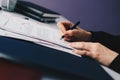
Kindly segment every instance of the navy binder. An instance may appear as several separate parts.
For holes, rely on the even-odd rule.
[[[78,76],[83,77],[89,80],[112,80],[112,79],[102,68],[97,62],[89,58],[83,57],[81,58],[65,52],[60,51],[43,46],[35,44],[34,43],[21,40],[10,38],[4,37],[0,37],[0,53],[1,53],[8,56],[12,57],[11,61],[12,60],[13,61],[22,63],[34,66],[34,65],[38,67],[42,66],[43,67],[47,67],[47,68],[65,73],[66,73]]]

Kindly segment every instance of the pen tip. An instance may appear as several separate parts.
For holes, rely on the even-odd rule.
[[[60,40],[61,40],[65,37],[63,35]]]

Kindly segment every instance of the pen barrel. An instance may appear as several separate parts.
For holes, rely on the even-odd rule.
[[[74,24],[71,28],[71,30],[76,28],[80,23],[80,21],[78,21],[78,22]]]

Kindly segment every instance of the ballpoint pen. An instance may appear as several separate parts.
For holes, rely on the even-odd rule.
[[[77,22],[70,28],[66,30],[71,30],[76,28],[80,23],[80,21]],[[60,38],[63,39],[65,36],[64,35]]]

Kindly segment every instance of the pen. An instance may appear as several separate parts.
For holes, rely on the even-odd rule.
[[[80,21],[77,22],[69,29],[66,30],[71,30],[76,28],[80,23]],[[64,35],[60,38],[63,39],[65,36]]]
[[[1,10],[2,10],[1,6],[0,9]]]

